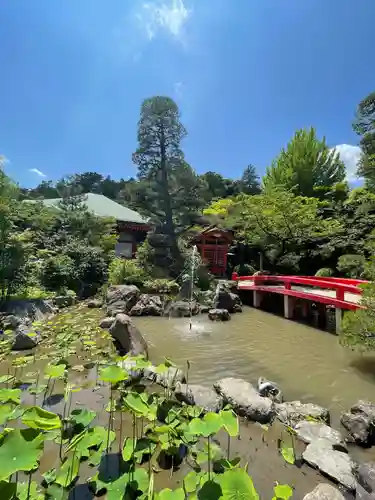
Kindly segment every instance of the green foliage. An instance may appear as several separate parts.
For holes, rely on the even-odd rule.
[[[359,104],[356,111],[356,116],[353,125],[353,129],[361,138],[360,142],[361,150],[361,156],[357,171],[357,175],[364,178],[366,187],[371,191],[375,193],[375,92],[372,92],[362,100]]]
[[[119,258],[114,258],[111,262],[109,266],[109,283],[113,285],[127,284],[142,287],[145,280],[147,276],[144,270],[140,266],[137,261]]]
[[[334,274],[334,270],[333,270],[330,268],[320,268],[315,274],[316,277],[332,277]]]
[[[330,150],[326,143],[324,137],[322,140],[318,139],[315,129],[311,128],[310,130],[298,130],[286,149],[282,149],[279,155],[273,163],[267,170],[266,174],[263,179],[263,185],[268,190],[280,188],[291,190],[297,195],[304,196],[321,197],[338,183],[344,182],[345,176],[345,167],[338,154],[334,149]]]
[[[365,267],[365,257],[362,255],[343,255],[339,257],[337,264],[337,269],[347,277],[350,278],[358,278],[356,279],[362,278],[364,273]]]
[[[176,281],[168,279],[155,279],[153,280],[148,280],[144,281],[143,286],[145,293],[156,294],[164,294],[172,296],[176,296],[181,288]]]

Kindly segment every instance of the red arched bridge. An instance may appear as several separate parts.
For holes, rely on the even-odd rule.
[[[231,279],[237,281],[239,290],[243,292],[248,291],[253,293],[253,303],[254,307],[261,307],[262,299],[265,293],[276,293],[284,296],[284,316],[289,319],[293,319],[296,299],[301,299],[305,310],[309,303],[314,303],[327,305],[335,308],[336,312],[336,332],[340,331],[343,310],[355,310],[363,307],[360,303],[361,296],[363,289],[359,286],[368,282],[363,280],[329,277],[331,278],[320,277],[264,275],[240,276],[234,272]]]

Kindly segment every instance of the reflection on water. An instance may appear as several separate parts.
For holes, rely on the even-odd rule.
[[[348,408],[359,399],[375,400],[375,356],[357,354],[341,347],[336,336],[253,308],[246,308],[243,314],[232,315],[232,321],[225,323],[212,323],[204,316],[195,317],[190,331],[189,326],[189,318],[135,318],[135,322],[150,345],[150,358],[157,363],[165,357],[170,357],[178,364],[183,367],[188,359],[192,368],[188,377],[192,383],[212,384],[220,378],[226,376],[240,377],[255,383],[259,376],[264,376],[280,384],[287,400],[298,399],[306,402],[311,401],[328,407],[331,411],[334,424],[338,425],[338,418],[341,411]]]

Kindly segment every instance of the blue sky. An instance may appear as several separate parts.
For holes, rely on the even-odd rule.
[[[152,95],[169,95],[177,101],[189,135],[183,144],[187,160],[199,173],[213,169],[227,176],[238,177],[248,163],[255,164],[260,175],[298,128],[314,125],[332,146],[339,145],[352,177],[358,152],[358,139],[352,131],[351,124],[357,103],[375,88],[375,68],[373,61],[373,28],[375,17],[375,0],[192,0],[14,0],[1,2],[0,63],[3,72],[0,81],[0,151],[8,160],[5,170],[24,186],[32,186],[44,179],[56,179],[73,172],[94,171],[117,178],[134,176],[137,171],[130,158],[136,147],[136,130],[141,100]]]

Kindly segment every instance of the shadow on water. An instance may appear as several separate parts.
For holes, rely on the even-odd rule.
[[[360,377],[367,381],[375,383],[375,356],[370,356],[363,355],[350,360],[350,367],[354,369]]]

